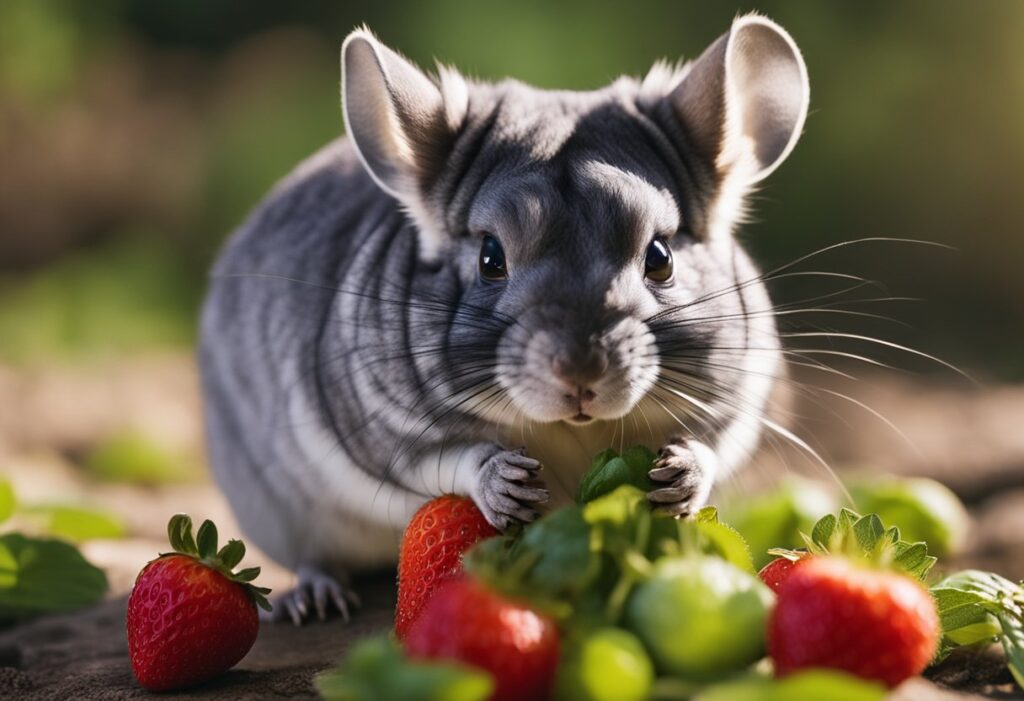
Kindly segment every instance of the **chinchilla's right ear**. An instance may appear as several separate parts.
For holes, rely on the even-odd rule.
[[[464,80],[453,70],[440,67],[438,80],[433,80],[406,59],[382,44],[367,28],[354,30],[346,39],[341,51],[343,109],[348,132],[367,170],[380,187],[403,203],[425,234],[424,247],[427,257],[440,246],[439,223],[433,222],[424,195],[440,172],[450,152],[454,136],[466,114],[467,90]]]

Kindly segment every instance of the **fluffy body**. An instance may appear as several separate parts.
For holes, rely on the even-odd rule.
[[[656,66],[643,81],[625,78],[591,92],[544,91],[510,80],[495,84],[473,83],[446,69],[432,81],[363,31],[352,34],[343,51],[346,115],[351,135],[325,147],[279,184],[231,238],[215,266],[202,318],[200,354],[211,464],[246,534],[273,558],[292,569],[310,566],[338,574],[395,563],[403,527],[426,500],[443,493],[470,495],[495,527],[532,518],[548,493],[527,487],[542,478],[553,504],[570,500],[594,452],[639,443],[661,451],[652,501],[680,515],[704,504],[715,481],[744,463],[755,447],[780,356],[772,306],[757,269],[733,235],[745,192],[788,154],[807,108],[766,138],[763,114],[782,114],[774,102],[759,112],[741,103],[740,66],[779,63],[806,86],[798,53],[785,34],[763,19],[738,22],[691,67]],[[477,260],[484,235],[501,241],[509,265],[507,281],[481,280]],[[665,284],[645,279],[644,255],[654,236],[671,246],[675,273]],[[602,371],[570,382],[551,369],[589,361],[594,348],[601,352]],[[686,122],[687,110],[712,116]]]

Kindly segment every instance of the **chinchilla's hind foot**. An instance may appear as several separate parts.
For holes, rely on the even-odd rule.
[[[350,587],[318,566],[312,565],[303,565],[296,570],[297,582],[293,589],[274,598],[272,602],[273,608],[271,612],[260,611],[261,621],[277,622],[289,619],[297,626],[301,626],[303,622],[311,618],[314,612],[317,618],[322,621],[326,619],[331,609],[337,611],[346,622],[351,618],[351,609],[360,605],[359,597]]]

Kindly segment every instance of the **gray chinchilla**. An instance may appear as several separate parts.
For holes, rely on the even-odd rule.
[[[472,81],[445,66],[431,77],[360,28],[342,46],[342,92],[348,136],[328,145],[281,182],[230,239],[216,264],[202,317],[200,354],[211,466],[248,537],[270,556],[299,574],[299,586],[276,607],[299,623],[313,602],[320,615],[329,603],[347,615],[348,574],[396,561],[402,527],[425,500],[448,491],[470,496],[495,527],[534,519],[538,503],[570,500],[594,452],[641,442],[659,451],[650,500],[672,514],[688,514],[704,504],[715,481],[743,464],[756,446],[780,356],[774,313],[759,273],[733,236],[747,192],[785,160],[802,130],[810,95],[804,62],[790,35],[770,20],[754,15],[741,17],[697,59],[679,66],[657,63],[643,79],[621,78],[599,91],[543,91],[509,79],[495,84]]]

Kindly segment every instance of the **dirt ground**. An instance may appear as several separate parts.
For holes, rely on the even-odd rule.
[[[166,518],[182,510],[197,519],[214,518],[224,538],[238,533],[226,504],[213,485],[201,476],[179,483],[155,487],[97,482],[84,478],[81,461],[95,446],[125,430],[145,433],[188,463],[203,463],[195,369],[186,354],[167,354],[69,367],[0,368],[0,467],[24,503],[89,503],[120,515],[128,529],[127,538],[89,542],[82,546],[87,558],[106,569],[112,585],[108,601],[88,611],[43,618],[0,631],[0,699],[125,699],[149,696],[131,679],[123,624],[126,595],[138,570],[163,546]],[[950,486],[968,504],[973,521],[965,554],[943,565],[948,569],[975,565],[1020,580],[1024,574],[1024,387],[978,387],[889,376],[831,388],[850,395],[856,402],[835,400],[822,410],[793,406],[794,413],[820,417],[806,425],[804,433],[838,471],[862,469],[936,477]],[[366,603],[350,625],[334,620],[297,629],[283,624],[263,626],[254,649],[229,675],[192,692],[162,698],[252,699],[313,698],[313,674],[335,663],[354,638],[390,627],[394,595],[393,576],[385,573],[356,583]],[[899,701],[990,698],[1024,699],[999,660],[990,653],[973,658],[955,657],[924,679],[913,680],[894,692]],[[729,488],[746,490],[788,471],[821,475],[822,470],[790,449],[769,445],[750,470],[734,480]],[[252,548],[245,562],[265,567],[261,582],[280,591],[291,585],[291,576]],[[856,404],[868,405],[900,429],[901,435]]]

